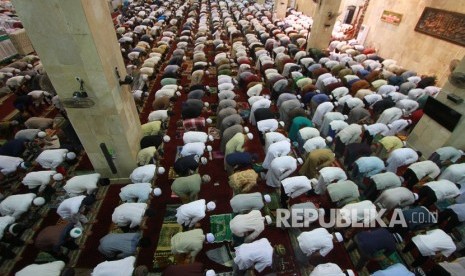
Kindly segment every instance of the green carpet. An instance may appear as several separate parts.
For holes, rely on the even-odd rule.
[[[153,263],[153,269],[157,270],[161,270],[172,264],[175,264],[175,258],[171,251],[171,237],[178,233],[178,232],[182,232],[182,226],[176,222],[176,209],[181,205],[176,204],[174,205],[167,205],[162,227],[160,231],[159,236],[158,242],[154,256]]]
[[[210,216],[210,219],[211,231],[215,236],[215,243],[219,243],[225,241],[232,241],[232,233],[230,229],[229,224],[232,219],[232,214],[222,214],[220,215],[214,215]]]

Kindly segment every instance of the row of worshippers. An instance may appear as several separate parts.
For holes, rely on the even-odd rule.
[[[404,149],[406,150],[394,152],[396,153],[395,154],[389,157],[393,157],[388,161],[388,168],[387,166],[388,171],[392,171],[396,172],[398,167],[402,166],[403,165],[407,165],[418,159],[418,156],[415,159],[415,155],[418,155],[416,152],[410,149]],[[404,202],[404,198],[399,198],[395,195],[389,195],[387,193],[381,197],[380,197],[379,201],[381,201],[386,200],[385,204],[388,205],[395,206],[396,206],[402,203],[403,204],[409,204],[405,202],[409,202],[414,203],[412,202],[420,196],[414,194],[409,191],[409,193],[405,195],[407,198],[411,198]],[[362,133],[362,126],[354,126],[353,127],[348,129],[340,135],[338,136],[339,140],[343,137],[345,141],[353,139],[360,136]],[[357,177],[354,178],[367,177],[368,177],[377,173],[376,171],[380,172],[383,171],[378,169],[380,168],[370,168],[368,169],[373,171],[362,171],[359,170],[361,166],[360,167],[357,163],[355,167],[357,171],[353,174]],[[387,139],[380,143],[380,145],[386,145],[384,155],[388,155],[387,154],[391,155],[391,151],[395,150],[391,147],[389,147],[389,142],[393,143]],[[383,117],[382,115],[381,117],[381,121],[386,120],[384,124],[388,123],[392,123],[396,121],[397,119],[393,119],[389,113],[390,112],[386,112]],[[391,134],[390,135],[392,136],[405,128],[405,126],[403,127],[395,127],[391,125],[387,129],[391,131],[386,134],[387,135]],[[322,180],[326,177],[320,177],[319,181],[310,181],[314,183],[316,187],[320,187],[327,188],[323,185],[326,185],[332,182],[331,179],[328,179],[327,178],[328,183],[322,183]],[[429,196],[424,192],[420,192],[420,193],[422,197],[420,201],[421,202],[426,205],[430,205],[428,201],[425,202],[423,199],[427,199],[435,201],[433,196]],[[444,185],[438,185],[445,190],[449,190],[449,188],[452,194],[451,196],[457,195],[457,193],[455,185],[446,185],[449,187],[441,187]],[[360,165],[367,164],[371,165],[372,161],[379,161],[376,159],[360,159],[362,160],[357,160]],[[349,193],[354,193],[354,189],[358,191],[358,185],[353,185],[355,184],[351,181],[353,183],[346,183],[349,184],[353,184],[351,185],[346,185],[344,186],[348,187]],[[322,160],[320,164],[324,167],[331,163],[327,161],[333,161],[334,159],[334,155],[333,157],[329,156],[328,159]],[[430,89],[426,89],[426,93],[431,93],[428,91],[431,91],[432,96],[438,92],[436,88],[432,87]],[[416,165],[416,167],[419,167],[423,169],[429,165],[430,163],[421,163]],[[319,106],[318,104],[314,104],[313,107],[315,109],[315,113],[317,116],[314,115],[316,121],[318,121],[318,115],[316,111]],[[459,151],[455,149],[448,149],[455,152],[453,155],[460,157],[462,153]],[[384,170],[384,163],[382,162],[374,162],[375,164],[374,166],[382,167]],[[321,143],[323,148],[327,146],[326,143],[327,142],[331,143],[331,138],[326,141],[323,140],[323,143]],[[341,114],[342,116],[339,117],[341,121],[342,121],[349,118],[344,116],[344,114]],[[323,111],[323,114],[319,114],[320,118],[325,116],[328,111]],[[339,190],[339,185],[333,185],[333,186],[329,188],[335,187],[334,190]],[[397,196],[399,193],[399,191],[405,191],[403,190],[396,191],[395,191],[390,191],[391,194],[395,194],[395,192],[397,192]],[[402,142],[399,138],[400,143],[400,147],[394,149],[398,149],[404,146]],[[425,187],[429,187],[422,190],[429,190],[430,186],[434,186],[432,182],[431,185]],[[367,131],[369,129],[369,125],[368,125],[363,126]],[[340,147],[339,149],[343,154],[345,150],[345,147],[343,147],[341,151]],[[322,168],[317,165],[313,167],[317,168],[317,171]],[[330,129],[335,132],[336,132],[337,129]],[[330,104],[333,106],[332,110],[334,106],[338,104]],[[334,172],[329,172],[326,174],[330,174],[332,173],[334,174]],[[315,149],[310,148],[309,152]],[[402,116],[403,111],[399,114]],[[431,81],[427,79],[425,82]],[[398,181],[394,181],[400,183],[400,179]],[[411,93],[413,98],[414,93]],[[408,111],[410,112],[414,110],[413,109]],[[336,179],[332,179],[333,180],[338,180],[336,176]],[[404,101],[405,102],[411,103],[412,102]],[[414,104],[412,104],[412,106],[417,106]],[[383,178],[380,176],[376,178]],[[342,127],[341,130],[345,128],[345,127]],[[445,149],[441,149],[438,151],[440,151]],[[394,202],[392,202],[392,201],[394,197]],[[347,143],[348,145],[352,143]],[[282,183],[284,187],[284,185],[286,184]],[[382,199],[384,198],[389,198],[387,199]],[[296,129],[299,130],[299,127]],[[361,169],[365,170],[366,168]],[[418,91],[414,91],[415,93]],[[350,107],[349,105],[349,109],[350,111]],[[394,116],[398,116],[397,114]],[[344,136],[343,134],[345,134],[345,138]],[[413,161],[411,161],[412,159],[413,157]],[[342,173],[344,173],[345,174],[343,170]],[[339,196],[339,200],[341,199]],[[344,112],[343,110],[340,111]],[[340,173],[340,170],[339,172],[336,173]],[[354,197],[353,195],[350,196]],[[332,177],[334,178],[334,175]],[[309,187],[308,184],[307,187]],[[322,109],[324,108],[319,108]],[[315,125],[318,126],[320,125]],[[348,125],[345,126],[347,127]],[[356,132],[354,133],[351,132]],[[376,132],[375,135],[377,134]],[[309,146],[311,145],[306,145]],[[419,170],[421,169],[416,169]],[[437,192],[440,193],[442,192]],[[337,196],[332,196],[335,197]]]

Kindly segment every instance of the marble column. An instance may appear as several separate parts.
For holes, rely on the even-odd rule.
[[[275,14],[275,15],[277,19],[281,19],[285,18],[288,6],[288,0],[275,0],[274,4]]]
[[[126,178],[136,166],[136,156],[139,149],[139,143],[141,136],[141,130],[139,118],[128,85],[120,86],[115,71],[117,67],[122,79],[126,75],[124,62],[118,44],[107,1],[83,0],[43,0],[39,1],[19,0],[12,0],[20,18],[60,98],[70,98],[79,87],[76,76],[84,80],[84,89],[95,102],[94,106],[90,108],[66,108],[69,119],[84,147],[95,170],[105,177],[114,178]],[[118,173],[113,174],[100,148],[102,142],[114,153],[113,159]]]
[[[313,24],[311,30],[310,36],[307,43],[307,50],[311,48],[326,49],[328,46],[331,39],[332,31],[334,27],[338,14],[339,8],[341,4],[341,0],[317,0],[320,1],[317,3],[312,16],[313,20]]]
[[[456,87],[447,81],[438,95],[435,99],[453,109],[463,115],[455,128],[452,132],[443,127],[427,115],[424,115],[412,131],[407,142],[408,146],[413,148],[422,152],[424,158],[428,158],[437,148],[445,146],[453,146],[459,149],[465,150],[465,141],[464,137],[465,129],[465,103],[458,104],[447,99],[447,95],[452,93],[464,99],[465,99],[465,89],[461,89]],[[456,68],[454,72],[460,72],[465,73],[465,56]]]

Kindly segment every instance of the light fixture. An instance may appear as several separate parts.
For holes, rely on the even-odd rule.
[[[128,85],[132,83],[134,79],[133,78],[132,76],[128,75],[127,74],[123,81],[122,79],[121,81],[121,78],[119,74],[118,68],[116,66],[115,68],[115,72],[117,77],[119,81],[119,84],[122,85]]]

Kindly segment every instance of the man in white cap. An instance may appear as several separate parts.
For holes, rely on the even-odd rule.
[[[342,219],[341,223],[351,223],[360,222],[366,225],[370,225],[376,217],[378,213],[375,205],[369,200],[365,200],[359,202],[346,204],[345,206],[338,210],[340,215]]]
[[[403,187],[398,187],[394,188],[388,189],[382,192],[380,196],[373,203],[380,208],[390,210],[397,208],[403,208],[409,206],[413,204],[417,201],[419,197],[417,193],[414,193],[407,188]]]
[[[392,107],[383,111],[376,122],[377,123],[383,123],[387,125],[395,121],[396,120],[401,118],[404,114],[404,112],[406,111],[396,107]]]
[[[23,178],[22,183],[29,188],[29,190],[33,191],[34,192],[42,192],[48,186],[46,185],[50,185],[55,181],[60,181],[63,179],[63,175],[61,173],[57,173],[56,171],[51,170],[49,171],[36,171],[30,172]]]
[[[445,146],[447,147],[438,148],[428,159],[434,162],[439,166],[447,165],[455,163],[461,158],[465,155],[464,151],[451,146]]]
[[[194,142],[192,143],[188,143],[183,146],[181,151],[180,154],[183,157],[190,155],[197,155],[201,156],[204,154],[206,147],[205,143],[199,142]]]
[[[11,195],[6,198],[0,202],[0,215],[4,216],[8,215],[14,217],[17,221],[21,216],[21,215],[27,212],[33,203],[36,206],[42,206],[45,202],[44,198],[40,197],[36,197],[36,194],[32,193],[28,193],[26,194],[21,194]]]
[[[234,213],[242,213],[247,212],[251,210],[260,210],[264,207],[264,203],[270,203],[271,199],[270,195],[266,194],[262,196],[262,194],[258,192],[253,193],[245,194],[237,194],[230,200],[230,204],[232,209]]]
[[[399,167],[411,164],[415,162],[421,157],[421,153],[410,148],[401,148],[393,150],[390,154],[389,157],[386,161],[386,171],[396,173]]]
[[[64,200],[60,204],[57,209],[57,213],[62,219],[75,224],[76,227],[82,227],[82,224],[89,222],[87,218],[84,214],[89,208],[96,200],[94,195],[86,196],[82,195],[80,196],[72,197]]]
[[[73,160],[76,158],[76,154],[74,152],[70,152],[66,149],[49,149],[41,152],[35,161],[40,164],[43,168],[48,169],[53,169],[57,168],[60,164],[67,160]]]
[[[267,150],[265,158],[262,164],[262,168],[269,169],[271,163],[275,158],[288,155],[291,150],[291,145],[290,141],[286,140],[281,140],[283,141],[276,142],[270,145]]]
[[[67,193],[71,197],[84,194],[90,195],[95,193],[99,186],[105,186],[109,184],[109,179],[105,178],[103,179],[99,178],[102,176],[98,173],[91,173],[93,174],[88,174],[75,176],[66,181],[66,183],[63,188]]]
[[[325,264],[320,264],[315,267],[309,275],[310,276],[326,276],[330,275],[335,276],[355,276],[355,274],[352,270],[348,269],[344,272],[337,264],[331,263],[323,263]]]
[[[0,156],[0,179],[1,181],[4,177],[9,175],[15,172],[19,169],[27,169],[29,166],[29,164],[25,162],[22,158],[9,156],[1,155]]]
[[[433,180],[441,173],[441,169],[433,161],[428,160],[424,161],[416,162],[409,166],[403,175],[404,180],[407,182],[407,187],[411,188],[419,182],[425,182]]]
[[[413,237],[409,243],[407,243],[402,252],[406,253],[415,249],[419,253],[411,265],[412,267],[416,267],[420,266],[426,262],[430,257],[440,257],[441,255],[446,258],[450,256],[456,251],[457,247],[452,237],[440,229],[436,229],[425,232],[427,234],[420,234]]]
[[[295,177],[290,177],[286,178],[281,181],[281,203],[283,207],[287,207],[287,202],[289,198],[295,198],[311,190],[312,188],[310,179],[309,179],[305,176],[293,176]]]
[[[131,229],[133,229],[141,225],[144,217],[153,217],[155,214],[154,210],[147,208],[147,203],[124,203],[117,207],[116,207],[112,215],[112,221],[118,226],[125,232],[127,232]]]
[[[312,181],[313,187],[316,194],[321,195],[325,194],[326,188],[330,183],[336,182],[342,180],[347,180],[347,176],[344,170],[338,167],[324,167],[326,168],[322,168],[319,172],[319,176],[318,181]]]
[[[272,223],[272,220],[270,216],[262,216],[261,212],[257,210],[251,210],[248,214],[244,214],[236,215],[230,222],[230,227],[233,237],[234,246],[239,246],[243,242],[248,243],[254,241],[263,231],[265,227],[265,220],[268,225]]]
[[[266,174],[266,184],[272,187],[279,188],[281,185],[281,181],[293,173],[297,168],[297,162],[301,163],[301,159],[296,159],[290,156],[281,156],[274,159],[270,164],[270,168]]]
[[[439,180],[448,180],[457,184],[461,185],[461,193],[465,187],[465,163],[461,163],[459,164],[454,164],[447,167],[441,174],[438,179]]]
[[[398,119],[394,121],[387,125],[388,129],[388,131],[382,134],[385,136],[391,136],[395,135],[399,133],[405,129],[410,125],[412,124],[412,120]]]
[[[150,165],[145,165],[134,169],[130,176],[131,181],[134,183],[150,183],[155,176],[155,173],[159,174],[163,174],[166,170],[162,167],[158,167],[158,169],[157,170],[157,166],[153,164],[148,164]]]
[[[171,190],[178,196],[179,196],[183,204],[191,202],[197,200],[202,184],[209,183],[211,180],[211,176],[207,175],[200,176],[200,174],[195,174],[183,177],[179,177],[174,180],[171,186]]]
[[[205,217],[207,211],[212,211],[216,208],[216,204],[212,201],[206,203],[205,199],[201,199],[185,204],[181,205],[177,210],[176,216],[177,220],[177,223],[183,226],[183,228],[188,229],[194,227],[196,223]]]
[[[234,259],[235,266],[234,269],[234,273],[240,273],[236,275],[242,275],[241,273],[246,272],[244,271],[253,268],[259,272],[261,272],[267,267],[271,267],[273,262],[273,256],[274,250],[270,243],[268,239],[262,237],[262,239],[249,243],[245,243],[235,248],[236,255]]]
[[[45,138],[47,133],[39,129],[23,129],[16,132],[15,137],[15,139],[24,139],[28,141],[33,141],[37,138]]]
[[[333,242],[342,242],[343,238],[342,234],[338,232],[331,234],[324,228],[318,228],[311,231],[306,232],[302,232],[297,238],[298,243],[300,248],[304,254],[308,257],[312,256],[314,253],[318,253],[320,256],[324,257],[334,248]]]
[[[213,234],[209,233],[205,235],[202,229],[195,229],[190,231],[180,232],[171,237],[171,249],[172,253],[176,254],[180,254],[184,257],[188,259],[190,263],[194,261],[196,256],[202,249],[205,242],[212,243],[214,242],[215,238]]]
[[[404,181],[404,178],[398,176],[394,173],[390,172],[379,173],[374,175],[370,177],[368,181],[371,182],[367,185],[368,187],[364,193],[365,197],[370,200],[375,200],[379,191],[384,191],[382,190],[398,187],[400,187]]]
[[[311,138],[307,140],[306,140],[302,147],[305,151],[305,153],[309,153],[313,151],[314,150],[326,148],[328,145],[332,143],[333,139],[329,136],[325,138],[323,138],[319,136]]]
[[[206,144],[209,140],[210,142],[214,140],[213,136],[207,134],[207,133],[199,131],[188,131],[183,134],[183,140],[184,144],[199,142]]]
[[[121,188],[121,192],[118,194],[123,202],[131,203],[135,202],[140,203],[146,203],[149,199],[151,194],[158,197],[162,194],[161,188],[152,188],[152,183],[135,183],[133,184],[129,184]]]
[[[315,111],[315,112],[312,118],[312,121],[315,125],[320,126],[322,125],[323,121],[323,119],[326,113],[333,111],[334,108],[337,107],[338,104],[337,103],[329,102],[326,102],[319,104]]]

